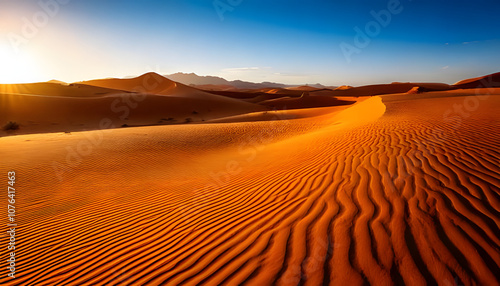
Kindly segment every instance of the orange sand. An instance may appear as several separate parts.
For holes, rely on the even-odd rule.
[[[498,285],[500,269],[500,148],[499,89],[478,90],[388,95],[361,100],[352,106],[259,113],[226,117],[219,123],[142,127],[96,131],[23,135],[0,137],[1,175],[13,168],[17,174],[18,242],[18,271],[16,280],[7,279],[5,267],[0,268],[0,285],[292,285],[370,285],[449,285],[462,284]],[[460,115],[454,111],[454,106],[463,106]],[[6,248],[1,247],[0,256],[7,257]]]

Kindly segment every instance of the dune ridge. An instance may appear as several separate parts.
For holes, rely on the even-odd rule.
[[[480,88],[496,87],[500,87],[500,72],[496,72],[498,73],[490,74],[488,75],[475,78],[468,79],[462,80],[452,85],[454,86],[454,87],[463,89]]]
[[[8,132],[0,131],[0,136],[11,135],[54,132],[68,132],[137,126],[183,124],[195,122],[200,122],[217,118],[266,110],[267,108],[256,104],[209,93],[174,82],[154,73],[148,73],[139,77],[126,79],[105,79],[65,85],[54,83],[41,83],[17,85],[0,85],[0,96],[2,100],[0,107],[0,122],[4,124],[10,121],[17,122],[20,126],[19,130]],[[103,120],[109,123],[102,124]]]

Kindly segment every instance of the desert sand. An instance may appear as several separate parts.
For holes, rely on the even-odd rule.
[[[0,94],[2,94],[2,104],[0,108],[0,122],[15,121],[22,127],[11,134],[22,134],[56,132],[66,132],[101,129],[110,127],[130,127],[148,125],[161,125],[180,124],[203,121],[217,118],[266,110],[266,108],[252,103],[212,94],[171,81],[155,73],[149,73],[136,78],[126,79],[112,79],[100,80],[64,85],[53,83],[46,83],[11,85],[0,85]],[[0,131],[0,135],[9,135],[4,132]]]
[[[314,91],[303,97],[288,93],[277,98],[281,108],[292,102],[294,109],[270,110],[269,99],[249,101],[255,93],[244,100],[201,91],[169,81],[139,90],[137,77],[126,82],[111,79],[81,83],[87,95],[41,94],[35,91],[3,91],[1,120],[20,120],[21,129],[0,138],[0,174],[15,169],[17,176],[18,239],[16,280],[6,278],[7,269],[0,268],[0,284],[7,285],[398,285],[500,285],[500,123],[500,88],[459,89],[441,90],[442,85],[427,86],[435,91],[414,94],[406,93],[414,87],[410,83],[371,88],[373,93],[391,93],[363,98],[369,88],[336,90],[346,97],[314,98]],[[109,111],[112,100],[140,94],[146,97],[132,109],[128,121]],[[170,114],[180,121],[187,116],[206,119],[202,124],[156,124],[159,119]],[[99,130],[97,121],[105,116],[117,125],[128,122],[137,127]],[[6,248],[0,249],[1,258],[8,256]],[[70,110],[53,112],[59,106]],[[13,106],[26,108],[13,112]],[[345,106],[337,101],[350,101]]]

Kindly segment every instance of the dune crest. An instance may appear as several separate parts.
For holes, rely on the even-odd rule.
[[[176,87],[176,83],[154,72],[149,72],[140,76],[133,78],[117,79],[119,78],[104,79],[84,81],[79,83],[100,87],[111,88],[113,89],[124,90],[132,92],[142,92],[153,93],[164,92],[168,90]]]
[[[467,89],[476,88],[489,88],[500,87],[500,72],[480,77],[463,80],[453,84],[454,87],[459,88]]]

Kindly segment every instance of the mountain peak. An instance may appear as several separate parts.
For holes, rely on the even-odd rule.
[[[286,85],[284,84],[267,82],[259,83],[250,82],[239,80],[229,81],[221,77],[215,76],[200,76],[194,73],[185,73],[180,72],[168,75],[165,75],[165,77],[171,80],[187,85],[201,86],[205,85],[222,86],[232,86],[239,89],[256,89],[272,87],[273,88],[283,88],[290,87],[290,85]]]

